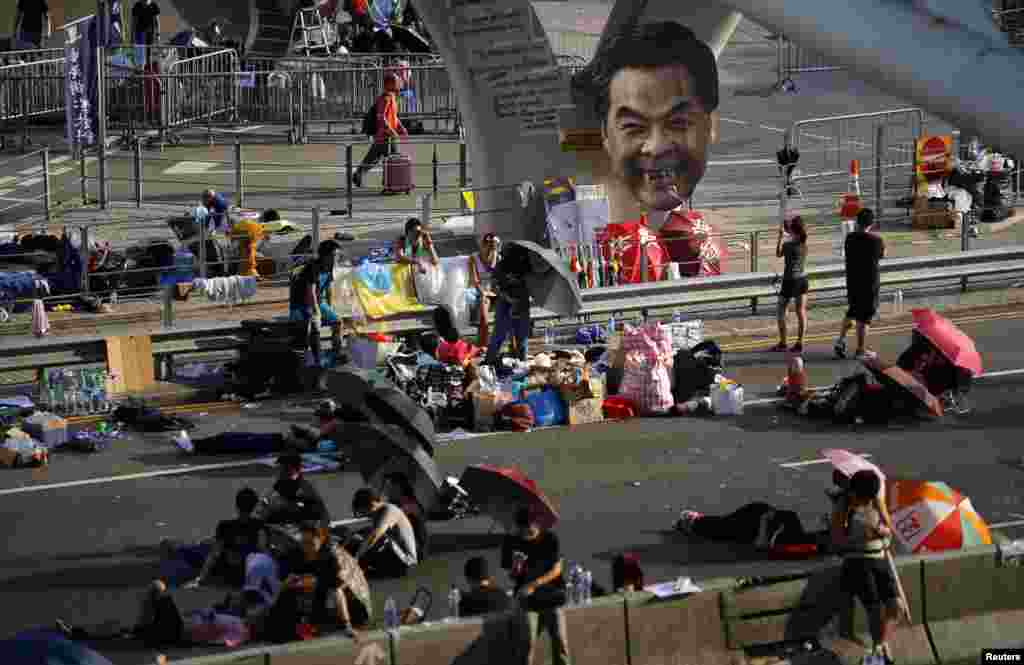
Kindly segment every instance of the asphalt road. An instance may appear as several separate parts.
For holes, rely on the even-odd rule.
[[[562,514],[558,530],[566,557],[592,568],[601,582],[608,583],[611,557],[624,550],[638,551],[649,579],[662,580],[685,574],[699,580],[720,575],[769,575],[807,564],[763,561],[747,549],[690,541],[669,529],[680,507],[712,513],[727,512],[749,501],[762,500],[798,511],[806,524],[813,527],[827,507],[822,492],[831,479],[828,464],[782,465],[815,461],[821,448],[840,447],[872,455],[890,476],[944,480],[963,491],[991,524],[1024,520],[1022,468],[1008,462],[1021,457],[1017,411],[1024,406],[1024,376],[1010,374],[978,382],[973,393],[974,412],[967,418],[948,417],[938,422],[902,422],[883,427],[844,427],[805,421],[766,404],[752,403],[741,418],[649,419],[465,439],[439,447],[436,459],[442,471],[457,476],[468,464],[516,464],[550,496]],[[56,616],[83,623],[131,619],[139,589],[157,574],[160,539],[194,540],[210,535],[217,520],[230,516],[234,492],[245,484],[263,490],[273,482],[273,468],[254,466],[153,477],[152,472],[228,459],[182,458],[164,436],[131,436],[96,455],[55,455],[46,471],[4,470],[0,477],[0,531],[7,546],[0,556],[0,605],[6,608],[4,634],[51,623]],[[432,555],[409,580],[373,585],[378,613],[389,594],[407,600],[418,583],[428,586],[442,600],[448,584],[460,578],[463,561],[479,553],[497,563],[498,542],[486,517],[432,525]],[[976,340],[990,372],[1024,368],[1024,360],[1016,336],[1024,333],[1024,318],[1006,318],[962,325]],[[276,402],[232,414],[197,416],[202,433],[225,429],[274,430],[309,419],[307,404]],[[725,359],[730,372],[745,384],[750,402],[769,393],[783,371],[780,357],[758,352],[734,352]],[[347,516],[350,497],[361,481],[354,473],[312,475],[337,519]],[[809,343],[807,357],[813,385],[823,385],[852,371],[853,363],[831,360],[827,340]],[[875,345],[884,357],[894,357],[908,342],[905,330],[879,336]],[[149,662],[150,656],[131,644],[108,651],[117,664]],[[223,592],[207,590],[178,594],[185,607],[210,602]],[[97,480],[93,485],[60,486],[84,478]],[[1012,538],[1024,533],[1013,526],[1001,531]],[[24,490],[49,483],[57,486],[37,492]],[[115,479],[124,474],[145,474],[134,479]]]

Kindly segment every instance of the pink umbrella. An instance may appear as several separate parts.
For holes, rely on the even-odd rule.
[[[981,358],[972,339],[947,319],[930,309],[913,309],[912,314],[916,330],[933,344],[952,364],[969,372],[976,377],[983,372]]]
[[[878,475],[883,488],[885,485],[885,475],[878,467],[861,456],[844,449],[824,449],[820,453],[830,461],[833,467],[848,477],[852,477],[857,471],[866,470],[874,471]]]

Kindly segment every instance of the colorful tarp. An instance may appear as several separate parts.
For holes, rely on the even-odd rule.
[[[371,319],[383,318],[407,312],[421,311],[425,308],[417,300],[411,270],[412,266],[405,264],[383,265],[379,267],[390,272],[390,289],[386,291],[379,290],[378,286],[384,281],[375,279],[368,280],[369,272],[356,270],[351,273],[352,290],[364,314]]]

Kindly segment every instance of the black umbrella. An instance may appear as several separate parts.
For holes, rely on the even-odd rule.
[[[545,249],[533,242],[522,240],[513,240],[508,244],[523,247],[529,254],[531,271],[526,276],[527,286],[535,304],[563,316],[576,316],[583,307],[582,297],[577,281],[571,273],[568,267],[553,251]]]
[[[364,395],[365,409],[372,414],[371,420],[382,424],[399,426],[406,430],[426,451],[432,458],[434,454],[434,444],[436,436],[433,421],[427,411],[394,385],[384,387],[377,387]]]
[[[368,485],[381,492],[390,476],[403,475],[410,484],[413,495],[426,514],[439,505],[443,478],[436,464],[416,439],[410,436],[406,429],[395,425],[344,423],[337,434],[344,439],[351,452],[353,461]]]
[[[380,420],[376,418],[374,412],[367,407],[366,396],[376,388],[389,385],[389,382],[368,371],[351,366],[345,366],[328,371],[326,378],[326,384],[327,390],[341,407],[348,410],[353,410],[364,415],[367,419]]]
[[[430,53],[431,49],[429,41],[413,29],[402,25],[392,24],[390,27],[394,41],[408,51],[412,53]]]

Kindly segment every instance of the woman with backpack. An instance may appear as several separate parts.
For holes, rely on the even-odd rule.
[[[805,223],[799,215],[783,224],[779,231],[776,249],[776,256],[785,260],[778,305],[778,319],[779,343],[773,347],[771,351],[782,352],[787,350],[787,335],[786,312],[790,300],[795,300],[798,326],[798,340],[789,350],[795,353],[802,353],[807,319],[806,303],[809,284],[805,271],[807,252],[807,233]],[[787,232],[791,239],[784,241],[784,236]]]
[[[868,614],[870,632],[874,642],[871,656],[884,659],[886,663],[892,663],[887,641],[896,620],[903,610],[898,581],[891,563],[886,558],[893,533],[892,522],[884,501],[880,498],[881,480],[873,470],[861,470],[851,475],[847,492],[835,502],[831,522],[832,542],[844,554],[841,572],[841,586],[843,591],[860,599]]]

